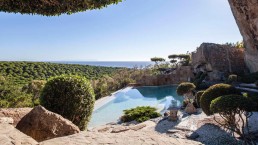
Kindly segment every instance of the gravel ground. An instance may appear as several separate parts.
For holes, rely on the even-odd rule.
[[[185,139],[186,138],[186,134],[190,133],[195,132],[200,136],[194,140],[198,141],[204,144],[211,145],[236,145],[241,144],[243,143],[239,141],[234,138],[227,132],[217,125],[218,124],[214,121],[213,116],[207,116],[199,109],[197,114],[190,115],[184,114],[183,111],[178,112],[180,117],[179,121],[175,122],[170,121],[166,118],[159,118],[153,119],[151,120],[158,124],[152,129],[162,134],[165,134],[175,138],[181,138]],[[258,131],[258,112],[255,112],[249,120],[249,124],[251,132],[252,131]]]

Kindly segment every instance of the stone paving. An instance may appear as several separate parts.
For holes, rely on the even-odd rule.
[[[118,133],[108,133],[88,132],[84,132],[66,137],[58,138],[46,141],[40,143],[40,145],[88,145],[86,144],[93,145],[200,145],[202,144],[194,141],[179,139],[174,138],[164,135],[159,134],[154,132],[144,131],[137,131],[129,130],[129,131]]]
[[[24,134],[12,126],[13,125],[2,123],[4,124],[0,124],[0,145],[36,145],[38,144],[35,140],[28,136]]]

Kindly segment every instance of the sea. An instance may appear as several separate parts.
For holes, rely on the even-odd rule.
[[[137,67],[138,68],[142,68],[147,67],[151,65],[154,65],[154,62],[148,61],[54,61],[56,62],[51,62],[51,63],[68,64],[72,64],[87,65],[96,66],[113,67],[120,67],[129,68],[133,68]]]

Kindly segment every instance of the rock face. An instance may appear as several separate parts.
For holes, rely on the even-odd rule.
[[[4,108],[0,109],[0,117],[8,117],[12,118],[14,122],[13,125],[16,126],[21,119],[22,118],[32,110],[32,108]]]
[[[258,70],[258,0],[228,0],[231,7],[232,12],[236,20],[238,26],[243,37],[243,38],[245,45],[245,61],[247,65],[247,66],[251,72],[257,72]]]
[[[229,46],[222,45],[210,43],[203,43],[198,49],[197,47],[197,51],[192,53],[192,65],[194,69],[194,73],[205,72],[209,75],[207,79],[211,81],[220,81],[224,79],[226,79],[227,75],[232,74],[242,74],[246,71],[246,67],[244,59],[244,50],[242,49],[229,47]]]
[[[22,132],[30,136],[36,140],[40,142],[45,140],[74,134],[80,132],[79,128],[76,126],[71,122],[59,115],[54,113],[47,110],[43,107],[42,106],[38,106],[31,110],[27,115],[23,117],[16,127],[18,129]]]
[[[0,124],[0,144],[3,145],[38,145],[38,144],[35,140],[28,136],[24,134],[15,128],[11,125],[7,124]]]
[[[176,70],[174,71],[170,74],[157,75],[147,76],[142,77],[140,80],[137,80],[137,83],[146,86],[153,86],[166,85],[177,84],[183,82],[189,81],[192,75],[192,73],[191,66],[181,66]]]

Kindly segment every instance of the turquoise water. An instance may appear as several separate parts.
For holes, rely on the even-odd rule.
[[[162,86],[160,87],[143,87],[131,88],[127,88],[116,93],[114,99],[93,112],[91,122],[90,120],[89,127],[95,127],[100,125],[104,125],[111,122],[115,122],[119,120],[119,119],[123,114],[123,110],[133,108],[139,106],[150,106],[158,108],[159,111],[162,112],[170,106],[171,100],[176,100],[179,107],[184,99],[182,97],[177,95],[176,92],[176,86]]]

